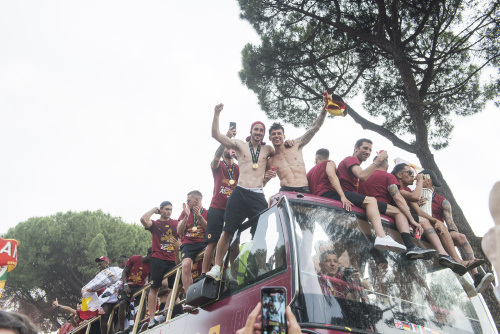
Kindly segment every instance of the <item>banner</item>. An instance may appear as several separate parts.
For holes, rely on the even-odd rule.
[[[3,293],[5,287],[7,275],[8,271],[9,272],[15,268],[17,264],[17,249],[19,244],[18,241],[11,239],[6,239],[0,238],[0,298]]]

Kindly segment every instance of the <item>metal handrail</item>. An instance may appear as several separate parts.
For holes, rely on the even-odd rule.
[[[171,318],[178,290],[179,283],[182,271],[182,263],[179,263],[172,269],[163,276],[163,279],[167,278],[175,274],[176,276],[170,299],[166,320],[168,321],[172,319]],[[145,284],[142,288],[133,294],[134,298],[141,295],[139,304],[138,311],[135,315],[135,319],[132,334],[136,334],[139,325],[141,321],[143,308],[145,297],[145,292],[149,289],[153,282],[148,282],[150,283]],[[101,319],[101,315],[97,316],[84,322],[68,333],[71,334],[75,334],[86,327],[86,334],[89,334],[90,329],[90,325],[94,322]],[[107,332],[109,332],[110,327],[113,321],[114,314],[115,310],[119,307],[119,303],[117,303],[112,309],[108,322]],[[205,248],[195,257],[195,262],[201,260],[204,256]]]

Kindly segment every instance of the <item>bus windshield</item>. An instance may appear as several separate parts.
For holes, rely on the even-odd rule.
[[[311,324],[311,328],[347,328],[361,332],[400,333],[401,329],[422,333],[495,333],[480,297],[468,291],[465,280],[448,269],[440,266],[436,260],[424,260],[408,261],[402,255],[391,252],[373,250],[374,235],[367,220],[363,215],[347,212],[342,209],[317,203],[291,200],[299,266],[300,292],[294,304],[294,308],[301,324]],[[402,243],[399,233],[387,224],[384,228],[386,233]],[[421,247],[430,248],[430,244],[421,240],[414,240]]]

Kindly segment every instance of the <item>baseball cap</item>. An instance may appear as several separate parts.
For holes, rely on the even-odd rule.
[[[441,184],[438,179],[436,175],[432,170],[428,169],[425,169],[418,173],[421,174],[425,174],[429,175],[433,182],[433,185],[440,188]]]
[[[160,208],[161,208],[168,205],[172,206],[172,203],[169,201],[164,201],[160,204]]]
[[[109,260],[106,256],[101,256],[103,257],[97,258],[96,257],[95,262],[98,262],[103,261],[109,264],[110,261]]]

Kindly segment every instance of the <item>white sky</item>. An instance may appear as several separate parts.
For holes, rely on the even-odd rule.
[[[187,192],[198,188],[204,195],[204,205],[209,207],[213,186],[209,164],[218,145],[211,137],[210,130],[214,106],[222,101],[226,106],[221,116],[221,130],[232,121],[238,122],[239,138],[246,137],[251,123],[256,120],[271,124],[259,108],[255,94],[241,84],[237,73],[241,68],[241,50],[246,43],[259,43],[259,38],[247,22],[239,20],[239,9],[236,0],[219,0],[186,2],[122,1],[0,1],[0,150],[3,160],[0,169],[0,233],[31,217],[50,215],[60,211],[102,210],[130,222],[138,223],[141,215],[165,199],[174,203],[174,217],[179,217]],[[485,111],[472,117],[457,119],[450,147],[434,153],[436,159],[475,232],[481,236],[493,224],[487,206],[489,191],[499,178],[497,172],[500,160],[496,147],[500,138],[497,126],[500,122],[500,113],[491,103]],[[415,157],[390,145],[388,141],[372,132],[364,131],[350,118],[327,119],[321,130],[304,150],[307,170],[313,166],[315,150],[327,147],[336,162],[351,154],[355,140],[366,136],[374,141],[374,150],[386,149],[392,159],[398,156],[419,163]],[[285,125],[287,138],[296,138],[306,130]],[[265,189],[267,198],[278,191],[278,180],[272,180]],[[358,112],[362,111],[361,101],[348,101]]]

